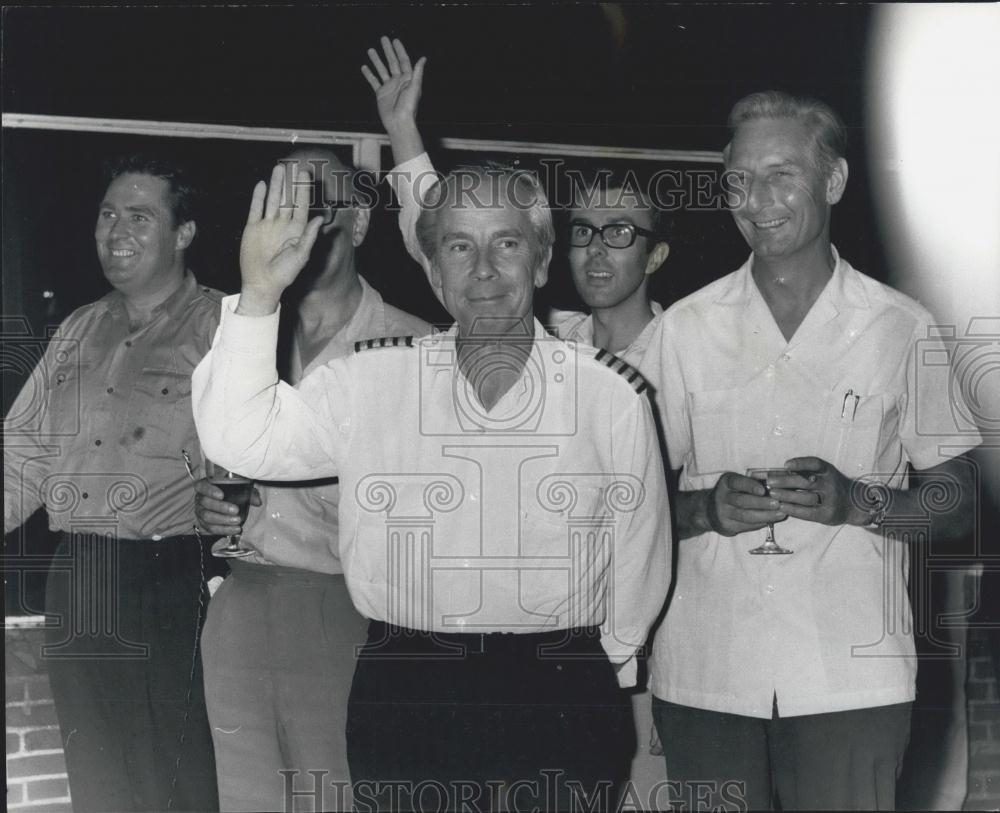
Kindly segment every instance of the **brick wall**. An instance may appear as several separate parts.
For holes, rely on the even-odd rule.
[[[6,730],[7,804],[9,810],[62,813],[70,813],[71,807],[60,733],[45,668],[39,654],[44,632],[35,625],[5,629],[6,692],[5,696]]]
[[[983,632],[972,630],[969,637],[969,657],[967,690],[970,748],[969,782],[968,793],[964,810],[1000,810],[1000,701],[987,639]]]

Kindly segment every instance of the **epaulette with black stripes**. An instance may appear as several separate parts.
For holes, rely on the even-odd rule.
[[[398,336],[396,337],[386,337],[357,341],[354,346],[356,353],[369,349],[392,347],[414,347],[414,336]]]
[[[598,361],[625,378],[637,393],[644,393],[648,388],[648,383],[639,371],[615,355],[603,349],[598,349],[594,357]]]

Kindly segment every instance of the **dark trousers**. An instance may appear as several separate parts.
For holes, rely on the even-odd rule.
[[[46,612],[51,616],[44,651],[61,730],[74,812],[105,810],[127,811],[218,810],[213,752],[204,699],[197,640],[207,598],[204,587],[201,545],[195,537],[176,537],[153,542],[64,534],[52,562],[46,589]]]
[[[347,739],[355,806],[377,805],[382,809],[554,809],[613,809],[619,786],[626,780],[636,741],[630,699],[620,688],[595,629],[538,634],[434,635],[371,622],[367,646],[359,656],[349,701]]]
[[[825,714],[779,718],[776,706],[771,720],[702,710],[663,701],[653,696],[653,717],[663,745],[668,780],[681,784],[679,792],[692,810],[743,810],[772,809],[775,796],[782,810],[894,810],[895,786],[909,735],[911,703]]]

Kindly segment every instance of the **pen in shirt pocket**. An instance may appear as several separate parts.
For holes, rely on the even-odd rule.
[[[852,404],[852,412],[850,418],[852,422],[854,421],[861,396],[854,393],[853,389],[850,389],[845,393],[842,405],[841,418],[845,418],[847,409],[849,404]]]

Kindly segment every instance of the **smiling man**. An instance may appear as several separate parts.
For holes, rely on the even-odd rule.
[[[242,294],[225,302],[217,344],[194,375],[195,416],[209,456],[249,476],[276,479],[340,476],[340,555],[353,602],[370,623],[368,645],[357,663],[349,706],[347,740],[355,802],[392,809],[475,805],[506,807],[568,805],[574,792],[600,808],[614,805],[616,785],[625,778],[635,737],[628,698],[618,687],[635,683],[635,656],[663,602],[669,579],[669,514],[654,425],[641,377],[614,359],[552,339],[532,317],[533,290],[546,279],[552,241],[551,215],[537,179],[525,172],[475,166],[451,174],[432,190],[416,231],[455,325],[449,332],[420,340],[400,336],[360,343],[353,357],[332,360],[291,388],[277,381],[274,359],[277,299],[305,263],[318,225],[307,222],[301,194],[295,207],[280,205],[283,168],[256,189],[241,252]]]
[[[969,533],[974,513],[973,469],[963,454],[979,441],[956,428],[947,387],[927,387],[921,376],[922,349],[945,354],[944,347],[928,338],[932,317],[918,303],[853,269],[830,244],[830,216],[847,185],[846,129],[834,111],[821,102],[769,91],[740,99],[729,116],[732,138],[723,155],[732,181],[732,216],[753,253],[743,267],[670,307],[657,326],[643,368],[656,384],[671,466],[677,473],[678,574],[674,596],[653,645],[654,716],[661,735],[669,779],[688,783],[698,807],[767,809],[778,799],[782,809],[893,809],[896,778],[907,742],[916,671],[910,607],[906,597],[907,535],[917,522],[924,540],[940,545]],[[744,474],[750,467],[777,469],[764,484]],[[770,523],[779,544],[757,556]],[[890,535],[882,527],[905,526]]]
[[[57,620],[47,631],[47,664],[61,730],[74,810],[205,810],[217,808],[212,745],[205,710],[200,663],[195,646],[206,600],[200,541],[190,533],[194,524],[193,493],[181,452],[198,453],[190,401],[190,374],[208,347],[218,321],[220,294],[198,285],[185,263],[185,253],[195,236],[194,188],[180,167],[160,157],[134,155],[115,161],[97,215],[95,236],[98,258],[113,291],[65,319],[4,422],[5,531],[11,531],[41,506],[47,510],[50,528],[61,536],[47,584],[46,611]],[[35,416],[30,429],[22,419]]]

